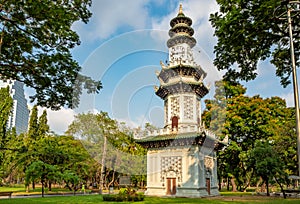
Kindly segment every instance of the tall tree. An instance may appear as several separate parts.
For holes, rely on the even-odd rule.
[[[101,112],[97,114],[90,113],[77,115],[72,123],[68,128],[67,134],[73,135],[75,137],[80,139],[91,156],[101,165],[97,172],[100,178],[100,191],[104,184],[104,179],[110,177],[111,179],[106,186],[110,185],[116,176],[117,172],[131,174],[141,174],[145,172],[145,166],[143,166],[144,152],[142,147],[134,142],[132,135],[127,135],[133,132],[126,128],[121,124],[118,125],[117,121],[110,118],[106,112]],[[119,126],[120,128],[125,132],[120,131]]]
[[[220,171],[219,174],[221,181],[221,175],[230,179],[234,188],[237,184],[238,190],[243,190],[248,187],[254,172],[247,162],[247,152],[253,148],[256,140],[269,140],[274,142],[275,144],[281,140],[280,144],[291,144],[287,142],[283,143],[283,138],[285,127],[290,119],[289,109],[286,108],[286,104],[284,100],[278,97],[275,97],[264,99],[258,96],[249,97],[244,95],[246,89],[239,85],[225,81],[223,86],[220,86],[218,81],[215,99],[205,101],[207,105],[207,110],[204,111],[203,118],[206,124],[210,129],[210,125],[218,124],[218,118],[212,115],[216,115],[216,111],[223,114],[225,113],[226,117],[222,124],[219,124],[216,129],[211,128],[219,133],[219,137],[223,137],[228,136],[229,140],[228,147],[223,151],[218,153],[218,162]],[[289,149],[288,145],[281,148]],[[286,154],[288,151],[280,151]],[[224,100],[226,104],[224,106]],[[279,147],[274,149],[280,149]]]
[[[297,165],[297,137],[295,128],[296,124],[295,115],[295,108],[287,108],[285,112],[286,115],[285,119],[281,120],[282,125],[278,128],[278,134],[274,137],[273,137],[271,141],[274,149],[280,156],[280,157],[286,168],[283,170],[290,175],[297,175],[298,170]]]
[[[38,121],[38,110],[37,105],[34,105],[31,111],[29,122],[28,136],[29,140],[35,140],[38,136],[38,130],[39,126]]]
[[[8,0],[10,1],[1,1],[0,6],[0,72],[1,78],[9,78],[24,82],[26,86],[34,88],[36,93],[30,97],[32,102],[36,100],[38,105],[54,109],[58,109],[62,106],[75,107],[79,104],[79,96],[85,88],[88,93],[97,92],[101,89],[101,83],[79,73],[81,68],[77,62],[71,56],[70,50],[80,44],[79,36],[72,28],[73,22],[80,21],[87,23],[92,13],[88,9],[92,2],[91,0],[61,0],[55,1],[49,0],[31,1]]]
[[[214,63],[219,70],[227,70],[225,77],[230,80],[234,80],[238,79],[245,80],[251,80],[255,78],[257,74],[257,70],[258,61],[270,58],[272,63],[276,68],[276,75],[281,78],[281,83],[285,88],[290,82],[290,75],[292,71],[289,44],[289,37],[287,20],[278,18],[280,14],[286,13],[286,7],[278,0],[248,0],[231,1],[217,0],[220,10],[209,17],[212,25],[215,29],[215,36],[219,39],[215,48],[216,57]],[[294,37],[294,42],[296,62],[298,67],[300,64],[300,15],[293,15],[292,22]],[[238,69],[235,68],[234,64],[238,64]]]
[[[47,112],[45,109],[42,114],[39,118],[38,123],[38,128],[37,135],[40,137],[45,136],[48,132],[49,134],[49,131],[50,129],[48,124],[46,123],[48,122],[47,117]]]
[[[61,174],[56,166],[52,165],[50,165],[41,161],[34,161],[34,162],[30,164],[27,168],[25,172],[25,185],[28,186],[30,181],[34,183],[35,182],[39,180],[41,182],[42,186],[42,197],[44,197],[44,189],[46,181],[50,179],[58,181],[60,181],[61,175]]]
[[[3,164],[6,151],[9,147],[8,148],[7,144],[9,141],[9,137],[7,133],[7,124],[13,105],[13,100],[10,95],[9,93],[9,89],[8,87],[6,88],[0,88],[0,99],[1,97],[0,104],[0,185],[3,175]]]
[[[261,141],[257,141],[254,147],[250,152],[249,150],[249,160],[250,166],[254,168],[254,172],[259,176],[266,182],[267,192],[267,196],[270,196],[269,189],[269,184],[271,180],[271,179],[275,178],[276,182],[279,184],[284,196],[285,199],[286,197],[285,192],[284,192],[282,183],[281,183],[279,178],[286,177],[287,174],[284,171],[284,164],[281,159],[280,157],[275,150],[267,141],[263,142]]]
[[[0,145],[1,149],[5,147],[4,146],[6,142],[6,138],[7,125],[9,117],[10,116],[13,105],[13,100],[10,95],[9,93],[9,89],[8,87],[6,88],[1,88],[0,91],[0,99],[1,97],[0,106]]]

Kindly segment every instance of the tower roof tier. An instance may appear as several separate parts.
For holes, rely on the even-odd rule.
[[[186,17],[183,13],[179,13],[177,16],[170,21],[170,26],[173,27],[177,24],[183,23],[188,25],[189,26],[193,25],[192,24],[192,19],[188,17]]]
[[[181,82],[182,83],[177,83],[167,86],[163,86],[161,85],[156,91],[156,96],[157,94],[160,98],[165,99],[168,95],[190,93],[195,93],[199,96],[197,97],[203,98],[209,91],[209,89],[202,83],[196,84]]]
[[[176,34],[167,41],[167,44],[168,48],[169,48],[178,44],[186,43],[192,48],[196,45],[196,41],[195,38],[194,38],[187,33],[178,33]]]
[[[167,45],[169,48],[177,44],[185,43],[189,44],[191,48],[195,46],[196,42],[196,40],[192,37],[194,33],[194,31],[192,27],[191,28],[192,22],[192,20],[188,17],[183,14],[182,9],[182,5],[180,5],[179,12],[177,16],[170,21],[170,24],[171,28],[169,31],[169,35],[171,38],[167,41]]]
[[[177,34],[179,33],[180,35],[180,33],[185,34],[189,34],[187,35],[192,36],[194,34],[194,30],[189,26],[187,24],[179,23],[181,24],[177,24],[169,30],[169,36],[172,37]]]
[[[201,78],[201,81],[205,78],[207,74],[201,67],[197,67],[185,65],[176,65],[178,66],[167,68],[169,69],[162,69],[158,75],[157,77],[163,81],[166,82],[168,82],[171,78],[179,76],[187,76],[194,77],[196,81],[199,81]]]
[[[137,140],[137,142],[145,148],[150,149],[162,148],[176,146],[198,145],[203,145],[204,142],[209,143],[214,146],[214,150],[218,150],[222,148],[227,144],[222,141],[218,140],[219,139],[216,140],[214,133],[207,130],[203,130],[201,129],[200,131],[188,133],[175,134],[171,134],[155,136],[148,137],[143,139]]]

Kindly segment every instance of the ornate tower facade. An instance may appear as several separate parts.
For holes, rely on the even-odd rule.
[[[197,132],[201,124],[201,107],[200,100],[209,92],[208,88],[204,85],[203,80],[206,76],[205,71],[200,66],[195,63],[193,55],[192,49],[196,44],[195,38],[193,37],[194,31],[192,27],[192,20],[183,14],[181,5],[180,4],[179,12],[177,16],[170,21],[171,28],[169,32],[170,39],[166,42],[169,49],[169,60],[167,66],[161,62],[161,71],[156,73],[161,85],[155,88],[155,93],[164,100],[164,113],[165,117],[164,126],[167,133],[174,133]]]
[[[213,133],[201,126],[201,110],[200,101],[208,92],[208,88],[204,85],[203,80],[207,75],[202,68],[194,62],[192,50],[197,41],[192,37],[195,30],[191,29],[192,20],[184,15],[180,6],[178,15],[170,21],[171,28],[169,32],[170,39],[166,42],[169,49],[169,61],[166,65],[161,62],[161,71],[156,73],[161,85],[155,88],[156,94],[164,100],[165,127],[157,132],[151,132],[149,136],[138,140],[137,142],[147,149],[147,195],[164,196],[195,197],[213,196],[218,195],[217,166],[216,152],[222,145],[217,139]]]

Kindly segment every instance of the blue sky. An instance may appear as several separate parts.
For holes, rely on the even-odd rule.
[[[82,73],[102,81],[104,87],[98,95],[83,95],[81,105],[74,110],[64,108],[59,112],[48,111],[48,116],[51,129],[60,134],[64,132],[76,113],[87,111],[104,111],[109,112],[110,116],[134,126],[143,125],[146,121],[162,127],[163,115],[163,101],[154,94],[153,85],[160,85],[155,74],[155,70],[160,70],[160,60],[164,61],[168,58],[166,42],[168,38],[169,22],[178,14],[179,3],[183,3],[183,13],[193,19],[194,36],[198,42],[193,51],[197,61],[208,74],[206,84],[213,84],[215,80],[221,79],[221,75],[212,64],[214,59],[213,48],[217,41],[213,36],[213,30],[208,20],[209,14],[218,11],[218,6],[214,0],[188,0],[182,1],[172,0],[94,0],[91,10],[93,15],[88,24],[76,23],[72,26],[80,34],[81,45],[72,50],[73,57],[83,66]],[[243,84],[248,88],[247,95],[254,95],[258,94],[264,97],[279,96],[287,100],[288,105],[293,105],[293,95],[292,86],[282,89],[279,80],[275,75],[275,68],[268,62],[260,62],[257,79]],[[205,98],[213,98],[213,91]]]

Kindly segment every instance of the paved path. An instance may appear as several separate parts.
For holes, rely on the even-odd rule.
[[[11,199],[16,198],[26,198],[30,197],[31,198],[35,198],[42,197],[42,195],[40,194],[20,194],[16,195],[12,195],[11,198]],[[59,193],[57,194],[44,194],[44,197],[61,196],[74,196],[74,194],[72,193]],[[80,193],[76,193],[75,196],[78,196],[93,195],[98,193],[85,193],[87,194]],[[7,199],[10,197],[6,196],[1,196],[0,199]]]

